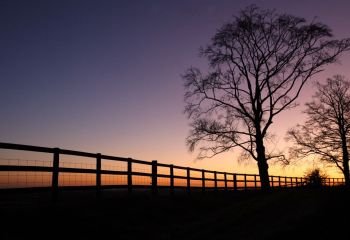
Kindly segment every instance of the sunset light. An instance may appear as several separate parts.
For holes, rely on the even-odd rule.
[[[21,232],[12,224],[22,217],[28,222],[28,216],[35,215],[51,235],[41,235],[46,239],[57,233],[61,240],[71,228],[75,239],[109,233],[120,239],[202,239],[226,239],[231,228],[239,239],[272,239],[278,235],[289,236],[287,226],[296,229],[300,219],[307,225],[304,229],[324,228],[317,216],[321,209],[339,202],[337,198],[346,199],[350,181],[349,161],[350,157],[350,2],[342,0],[309,1],[209,0],[114,0],[1,0],[0,5],[1,30],[0,79],[2,91],[0,95],[0,212],[5,208],[4,226],[8,229],[0,239],[25,239],[21,234],[35,228],[20,221]],[[320,219],[339,219],[334,212],[348,213],[328,208]],[[68,220],[62,233],[56,229],[63,214]],[[50,225],[41,219],[57,216]],[[227,216],[226,212],[237,213],[239,217]],[[264,218],[257,214],[264,208]],[[297,217],[283,217],[284,212]],[[238,219],[245,219],[249,224],[242,224]],[[281,205],[270,211],[269,206]],[[89,230],[81,230],[85,223]],[[323,187],[326,192],[316,192]],[[80,190],[82,195],[73,195]]]
[[[97,5],[93,2],[83,4],[57,1],[50,3],[43,1],[34,1],[18,3],[6,1],[1,4],[2,17],[7,20],[2,21],[3,46],[7,46],[2,55],[2,84],[5,91],[1,96],[2,112],[1,129],[3,142],[9,142],[60,148],[76,149],[150,161],[154,159],[164,163],[211,169],[220,171],[257,173],[256,162],[238,164],[236,160],[239,153],[237,149],[212,159],[196,160],[196,153],[189,153],[184,143],[189,131],[188,121],[183,113],[185,105],[183,101],[184,90],[181,76],[189,66],[205,66],[203,60],[198,57],[198,48],[209,43],[210,38],[219,27],[250,3],[245,1],[231,2],[230,1],[198,3],[166,3],[156,1],[149,3],[126,3],[119,2]],[[265,1],[255,3],[265,8],[275,8],[277,12],[293,14],[311,20],[315,17],[329,26],[337,38],[347,37],[347,2],[332,3],[332,11],[328,12],[331,3]],[[275,146],[285,151],[288,146],[284,139],[287,130],[305,119],[301,112],[305,101],[309,100],[314,92],[311,80],[304,89],[298,99],[299,107],[290,110],[277,117],[272,126],[272,131],[275,135]],[[335,74],[350,75],[348,64],[350,57],[346,54],[340,58],[340,63],[326,67],[324,71],[313,77],[312,81],[322,81]],[[302,167],[270,165],[270,173],[294,176],[303,176],[304,163]],[[337,176],[337,171],[326,169],[331,174]]]

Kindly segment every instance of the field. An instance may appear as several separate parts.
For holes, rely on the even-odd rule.
[[[147,192],[137,192],[131,196],[119,191],[106,190],[98,200],[93,191],[66,191],[61,193],[56,203],[50,202],[50,192],[0,192],[0,201],[1,225],[0,239],[4,240],[11,239],[214,239],[334,239],[347,234],[350,195],[344,188],[326,188],[324,189],[289,189],[266,193],[251,191],[245,192],[193,193],[189,195],[179,193],[172,197],[165,194],[154,197]]]

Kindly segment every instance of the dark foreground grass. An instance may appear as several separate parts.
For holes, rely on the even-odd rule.
[[[182,194],[178,194],[173,197],[165,196],[153,197],[145,192],[138,193],[131,196],[115,191],[106,191],[98,201],[93,192],[62,192],[59,200],[54,205],[50,200],[49,192],[27,193],[0,193],[0,239],[4,240],[11,239],[144,239],[290,239],[335,239],[347,234],[349,210],[350,194],[343,188],[330,188],[328,189],[297,189],[278,191],[270,193],[255,192],[223,193],[196,193],[189,196]]]

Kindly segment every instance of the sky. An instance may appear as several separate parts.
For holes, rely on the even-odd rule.
[[[138,0],[99,1],[83,0],[53,0],[37,1],[1,0],[0,5],[0,81],[1,85],[0,104],[0,141],[14,143],[71,149],[145,160],[222,171],[245,173],[258,173],[255,162],[237,163],[237,151],[227,153],[211,159],[196,160],[196,153],[190,153],[184,143],[189,131],[189,121],[183,112],[185,104],[183,100],[184,90],[181,76],[190,65],[206,69],[206,61],[198,56],[199,47],[208,44],[217,29],[251,3],[267,9],[275,8],[278,13],[288,13],[311,20],[315,17],[330,27],[337,38],[350,37],[349,21],[350,2],[337,0],[328,1],[306,0],[283,1],[279,0],[252,1],[242,0],[182,0],[172,1]],[[312,85],[307,85],[298,101],[299,107],[282,114],[275,120],[272,130],[276,135],[276,146],[285,147],[284,137],[287,130],[304,119],[301,112],[303,104],[313,93]],[[340,63],[330,67],[312,79],[322,81],[335,74],[350,76],[350,54],[340,57]],[[270,173],[277,175],[301,176],[306,165],[294,165],[282,168],[278,165],[270,166]]]

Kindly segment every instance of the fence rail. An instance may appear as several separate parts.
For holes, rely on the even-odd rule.
[[[95,179],[93,185],[99,193],[104,188],[118,187],[127,188],[130,193],[136,188],[146,187],[151,189],[153,194],[157,194],[159,188],[168,188],[173,195],[175,189],[180,188],[185,189],[189,192],[197,188],[202,191],[211,190],[231,190],[235,191],[239,190],[260,189],[261,185],[259,175],[232,173],[193,168],[161,163],[155,160],[151,162],[129,158],[111,156],[98,153],[92,153],[62,149],[7,143],[0,143],[0,149],[25,151],[52,154],[52,165],[48,166],[23,165],[10,162],[3,164],[0,160],[0,173],[5,172],[9,173],[20,172],[49,173],[51,177],[50,187],[55,195],[60,187],[60,175],[68,173],[73,174],[93,174]],[[306,183],[306,178],[300,177],[270,176],[270,184],[272,188],[287,188],[304,186]],[[92,168],[67,167],[63,166],[61,156],[75,156],[93,159],[94,163]],[[126,181],[120,184],[103,184],[103,176],[122,176],[126,178]],[[103,163],[108,160],[125,164],[125,169],[121,170],[117,170],[103,169]],[[327,178],[324,185],[333,186],[344,184],[344,179],[340,178]],[[133,169],[137,165],[150,168],[147,172]],[[145,183],[137,181],[136,177],[146,177],[149,181]],[[182,174],[177,174],[176,171],[182,171]],[[180,184],[175,181],[183,181]]]

